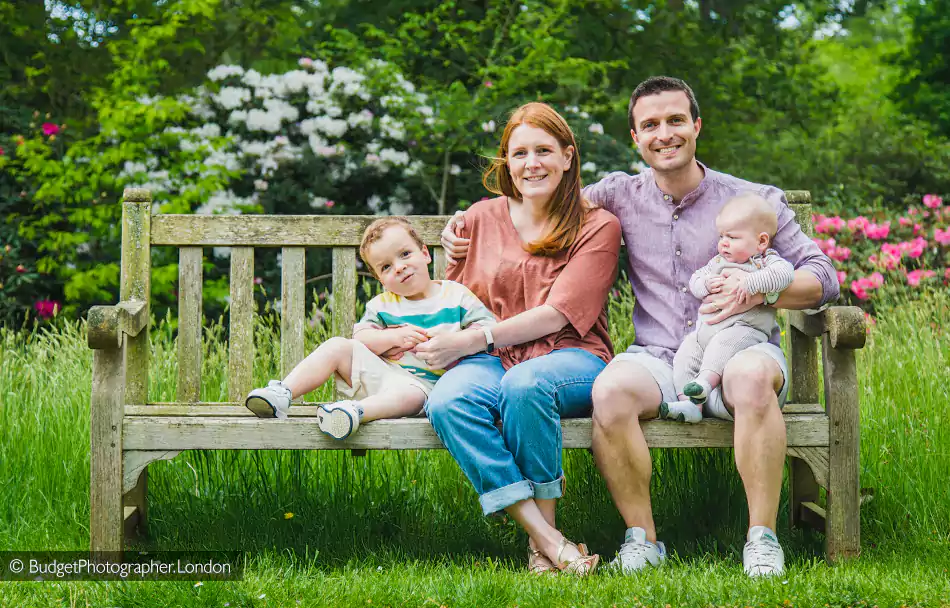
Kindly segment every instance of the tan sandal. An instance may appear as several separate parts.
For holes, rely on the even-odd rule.
[[[590,555],[587,548],[583,543],[576,545],[563,537],[559,544],[557,555],[557,566],[562,572],[574,575],[580,577],[584,577],[593,573],[596,569],[599,563],[600,556],[597,554]],[[562,559],[562,554],[565,548],[570,545],[574,547],[581,555],[568,563]]]
[[[539,550],[532,548],[529,543],[528,568],[529,572],[536,575],[548,575],[557,573],[558,569],[550,559]]]

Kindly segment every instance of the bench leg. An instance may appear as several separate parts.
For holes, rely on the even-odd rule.
[[[124,517],[122,499],[122,422],[125,385],[124,378],[124,348],[94,350],[92,390],[90,413],[90,552],[122,552]]]
[[[826,407],[830,420],[829,475],[827,510],[827,557],[830,562],[857,556],[860,551],[860,484],[859,480],[860,436],[858,390],[855,355],[853,350],[831,348],[829,336],[825,334],[823,338],[824,379],[826,391]]]

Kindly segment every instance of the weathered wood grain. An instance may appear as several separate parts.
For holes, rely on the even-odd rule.
[[[210,216],[200,215],[155,215],[152,220],[152,245],[198,246],[253,246],[276,247],[294,246],[313,247],[359,246],[365,228],[378,216],[322,216],[266,215]],[[439,244],[439,236],[450,216],[407,216],[424,242],[430,246]]]
[[[281,256],[282,280],[281,295],[281,377],[286,377],[290,372],[304,357],[305,271],[305,249],[301,247],[283,247]]]
[[[140,302],[144,304],[143,316],[146,327],[150,314],[150,296],[151,262],[150,238],[151,234],[151,197],[148,192],[135,189],[125,189],[123,196],[122,241],[120,287],[120,302]],[[140,332],[136,331],[126,342],[126,403],[147,402],[149,358],[149,331]]]
[[[829,562],[857,556],[860,551],[860,438],[858,388],[855,355],[854,349],[832,349],[830,334],[823,337],[823,365],[827,412],[830,420],[829,471],[827,509],[827,551]]]
[[[345,441],[336,441],[320,432],[315,418],[295,417],[285,421],[238,416],[220,417],[182,417],[128,416],[125,420],[125,449],[148,450],[220,449],[439,449],[443,447],[427,419],[421,418],[375,421],[362,426],[354,437]],[[732,447],[733,425],[724,421],[706,420],[699,424],[689,425],[657,420],[643,423],[643,430],[650,447]],[[828,419],[824,415],[794,414],[785,416],[789,447],[828,445]],[[591,419],[562,420],[563,444],[565,448],[589,448],[591,444]]]
[[[122,475],[123,405],[125,393],[125,347],[94,350],[90,411],[90,551],[95,552],[122,551],[123,542]]]
[[[352,336],[353,327],[356,321],[356,287],[357,283],[356,250],[353,248],[335,247],[332,254],[333,273],[332,288],[332,327],[333,335],[348,338]],[[343,400],[344,396],[337,387],[335,391],[336,399]]]
[[[178,350],[178,374],[177,399],[181,402],[196,402],[200,400],[200,388],[202,353],[202,249],[198,247],[182,247],[179,252],[179,276],[178,295],[179,305]]]
[[[229,342],[228,397],[230,401],[241,402],[251,389],[252,379],[252,365],[254,353],[253,335],[254,321],[253,317],[254,311],[253,283],[254,275],[254,249],[249,247],[235,247],[231,249],[230,266]]]

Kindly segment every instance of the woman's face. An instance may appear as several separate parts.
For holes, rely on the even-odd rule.
[[[573,146],[562,148],[556,138],[543,129],[526,124],[522,124],[514,129],[508,142],[507,165],[514,185],[522,195],[522,199],[543,202],[548,202],[560,183],[564,172],[570,168],[574,152]]]

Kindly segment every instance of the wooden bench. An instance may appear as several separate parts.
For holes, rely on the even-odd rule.
[[[91,308],[88,318],[88,344],[94,351],[91,405],[91,465],[90,544],[93,551],[122,551],[124,536],[147,522],[147,464],[193,449],[440,449],[444,448],[426,419],[381,420],[365,425],[353,438],[341,442],[326,437],[317,428],[314,403],[294,407],[287,422],[257,419],[242,404],[251,387],[254,261],[255,247],[282,247],[280,373],[285,374],[304,357],[305,247],[332,248],[333,335],[349,335],[355,320],[358,244],[370,216],[232,216],[152,215],[149,191],[127,188],[123,202],[120,304]],[[791,379],[790,399],[784,410],[788,448],[790,511],[792,525],[806,524],[825,530],[829,560],[851,556],[859,552],[859,410],[854,350],[865,345],[865,317],[858,307],[832,307],[813,317],[792,311],[788,316]],[[150,403],[147,392],[149,372],[149,316],[151,247],[179,247],[177,400],[173,403]],[[230,329],[227,403],[200,403],[202,303],[202,247],[230,247]],[[649,446],[667,448],[732,447],[733,424],[712,419],[693,426],[658,420],[643,423]],[[427,244],[434,247],[434,276],[444,276],[445,256],[437,244],[447,217],[411,217]],[[564,448],[591,448],[591,419],[563,420]],[[811,233],[811,211],[808,192],[789,192],[789,198],[805,231]],[[819,405],[819,370],[823,367],[826,409]],[[820,489],[827,491],[824,506],[820,506]]]

